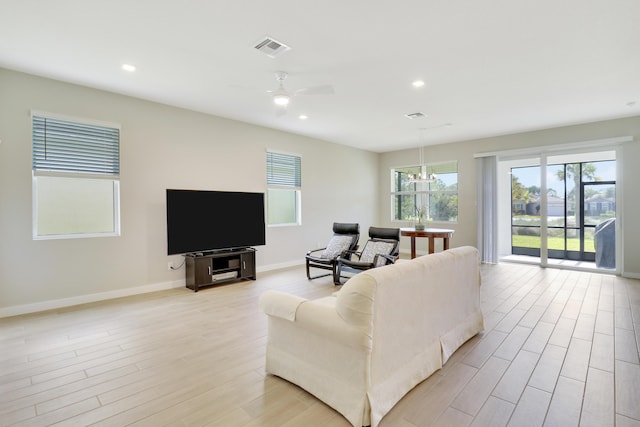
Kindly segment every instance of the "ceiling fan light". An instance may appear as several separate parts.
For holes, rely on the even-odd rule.
[[[281,106],[287,106],[290,100],[289,96],[285,94],[275,94],[273,97],[273,101],[276,105]]]

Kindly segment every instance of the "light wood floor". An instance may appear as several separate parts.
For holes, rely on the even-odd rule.
[[[336,291],[329,279],[306,280],[303,267],[260,274],[257,282],[243,282],[194,292],[178,289],[61,310],[0,320],[0,425],[135,426],[349,426],[344,418],[309,394],[284,380],[264,374],[266,319],[257,306],[258,297],[265,289],[279,289],[314,299]],[[486,330],[465,344],[444,367],[405,396],[382,421],[382,427],[441,426],[640,426],[640,282],[606,275],[511,264],[483,267],[482,300]]]

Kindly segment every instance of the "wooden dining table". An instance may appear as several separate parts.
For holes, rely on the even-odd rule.
[[[428,238],[428,253],[431,254],[435,252],[435,238],[443,238],[443,250],[449,249],[449,240],[452,236],[455,230],[451,229],[433,228],[426,228],[423,230],[417,230],[414,228],[401,228],[401,235],[411,237],[411,257],[412,259],[416,257],[416,238],[421,237]]]

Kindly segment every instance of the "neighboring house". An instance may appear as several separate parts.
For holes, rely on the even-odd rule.
[[[584,205],[585,215],[596,216],[611,212],[616,210],[616,204],[614,198],[607,198],[600,195],[596,195],[589,198],[584,201]]]
[[[559,217],[563,217],[565,210],[565,199],[554,196],[549,196],[547,199],[547,208],[548,216]]]
[[[530,200],[526,205],[526,209],[525,211],[527,215],[531,215],[538,216],[540,215],[540,205],[539,196],[537,195],[533,195]]]
[[[519,214],[538,216],[540,215],[540,195],[532,195],[528,203],[523,200],[516,201],[512,203],[512,212]],[[547,199],[547,206],[548,216],[564,216],[564,199],[553,196],[549,196]]]
[[[515,200],[517,201],[512,201],[512,213],[516,215],[520,215],[525,214],[526,210],[526,202],[525,202],[521,200]]]

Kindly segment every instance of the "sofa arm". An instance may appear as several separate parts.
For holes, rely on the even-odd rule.
[[[260,309],[269,316],[280,321],[284,320],[289,326],[305,333],[312,333],[337,343],[350,347],[371,348],[371,334],[369,329],[346,323],[336,312],[335,303],[336,297],[330,296],[314,300],[309,300],[282,292],[273,290],[268,290],[261,295],[259,301]]]
[[[308,300],[297,296],[274,290],[268,290],[261,295],[259,301],[259,307],[265,314],[291,321],[295,320],[297,310],[300,304]]]

